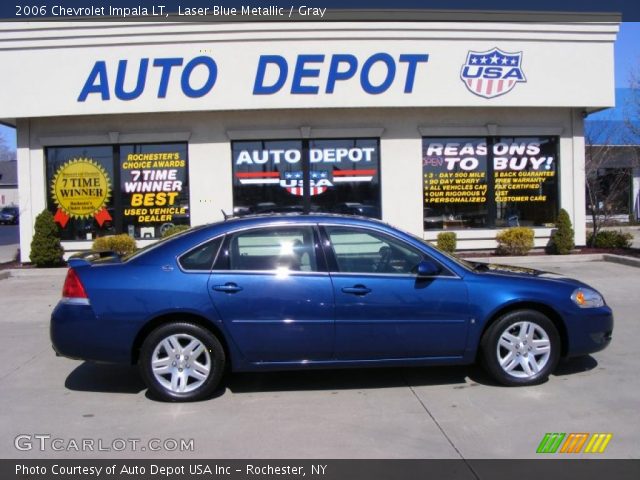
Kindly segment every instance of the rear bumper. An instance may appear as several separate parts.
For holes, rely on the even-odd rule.
[[[572,356],[583,355],[600,351],[606,348],[611,342],[614,323],[613,313],[609,307],[604,307],[589,309],[582,309],[568,321],[569,338],[568,339],[568,356]]]
[[[122,331],[109,322],[102,321],[97,318],[90,304],[69,303],[61,300],[52,313],[50,325],[50,336],[53,348],[58,355],[69,358],[114,363],[131,363],[131,350],[132,340],[128,342]]]

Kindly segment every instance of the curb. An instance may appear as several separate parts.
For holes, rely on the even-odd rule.
[[[531,256],[494,257],[479,257],[465,258],[465,260],[476,261],[486,263],[500,263],[505,264],[516,263],[533,264],[554,262],[558,264],[563,263],[595,262],[602,261],[611,263],[615,263],[633,267],[640,268],[640,258],[630,257],[620,255],[606,254],[594,254],[558,256],[554,255]]]
[[[640,258],[630,257],[612,254],[603,254],[603,260],[609,262],[616,263],[628,266],[640,268]]]

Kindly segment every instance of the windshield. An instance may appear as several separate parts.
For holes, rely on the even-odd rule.
[[[202,225],[197,227],[193,227],[187,230],[178,233],[161,239],[155,242],[145,246],[133,252],[126,255],[122,256],[122,261],[127,261],[133,259],[166,243],[182,237],[187,234],[206,227],[206,225]]]
[[[470,270],[474,270],[478,264],[475,262],[467,261],[440,249],[434,244],[416,235],[409,233],[409,235],[423,244],[436,249],[439,253],[443,255],[458,265]]]

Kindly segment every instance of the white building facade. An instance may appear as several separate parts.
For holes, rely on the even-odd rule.
[[[241,214],[274,211],[325,211],[362,214],[378,218],[430,240],[443,230],[456,231],[460,249],[493,248],[497,231],[510,226],[529,226],[535,230],[537,247],[546,245],[559,208],[567,209],[574,224],[577,244],[585,244],[584,114],[614,105],[613,46],[619,26],[616,22],[562,23],[369,22],[297,23],[24,23],[0,24],[0,59],[7,74],[0,77],[0,121],[17,126],[22,261],[28,260],[35,217],[46,207],[56,216],[67,252],[89,248],[95,236],[127,232],[144,244],[159,237],[164,230],[174,224],[197,225],[222,220],[223,212]]]

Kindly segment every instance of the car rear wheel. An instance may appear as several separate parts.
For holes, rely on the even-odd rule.
[[[519,310],[505,314],[490,326],[483,336],[481,344],[482,355],[485,367],[495,380],[505,385],[514,386],[534,385],[544,382],[555,368],[559,360],[560,354],[560,338],[557,329],[551,320],[540,312],[533,310]]]
[[[216,336],[209,331],[197,325],[189,323],[171,323],[159,327],[150,333],[143,343],[140,354],[139,367],[143,378],[151,394],[160,399],[170,401],[195,401],[209,397],[219,385],[225,366],[225,351]]]

